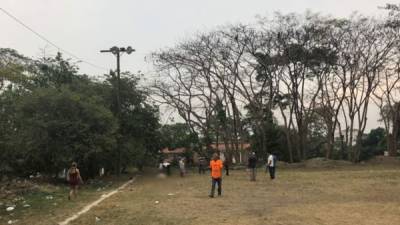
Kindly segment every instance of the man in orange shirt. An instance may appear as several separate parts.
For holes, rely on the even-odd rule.
[[[219,157],[217,153],[214,153],[212,160],[210,161],[210,165],[212,181],[212,185],[211,194],[208,196],[212,198],[214,197],[215,187],[215,185],[218,184],[218,195],[221,196],[222,192],[222,186],[221,188],[222,182],[222,172],[223,164]]]

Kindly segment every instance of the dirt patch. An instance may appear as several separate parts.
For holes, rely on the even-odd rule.
[[[351,162],[342,160],[329,160],[325,158],[319,157],[320,158],[315,158],[309,159],[305,161],[296,163],[291,163],[283,162],[279,161],[277,164],[277,167],[282,168],[294,169],[299,168],[322,168],[320,169],[328,168],[332,168],[345,167],[353,165]]]
[[[379,156],[377,156],[367,162],[368,163],[372,164],[376,164],[393,165],[400,165],[400,159],[397,157]]]
[[[306,160],[304,163],[305,167],[312,168],[331,168],[348,166],[352,165],[352,163],[348,161],[340,160],[331,160],[324,158],[311,158],[313,159]]]

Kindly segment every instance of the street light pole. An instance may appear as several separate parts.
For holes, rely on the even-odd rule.
[[[107,50],[102,50],[99,52],[104,53],[108,53],[110,52],[116,56],[117,62],[117,71],[116,69],[117,75],[117,117],[120,123],[121,119],[120,116],[121,112],[121,108],[120,91],[120,59],[121,53],[125,52],[129,54],[130,54],[136,50],[129,46],[129,47],[126,48],[122,47],[120,48],[115,46]],[[118,154],[117,171],[117,175],[120,175],[121,169],[121,153],[119,137],[117,137],[117,148]]]

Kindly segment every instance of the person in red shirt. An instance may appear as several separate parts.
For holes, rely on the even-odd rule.
[[[212,160],[210,162],[211,175],[212,181],[212,185],[211,192],[209,196],[209,197],[213,198],[214,196],[215,189],[215,185],[218,184],[218,196],[221,196],[222,192],[222,186],[221,188],[222,182],[222,172],[223,164],[219,157],[217,153],[214,153]]]

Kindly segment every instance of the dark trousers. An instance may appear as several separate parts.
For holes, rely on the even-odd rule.
[[[256,181],[256,168],[249,168],[250,172],[250,181]]]
[[[215,188],[216,184],[218,184],[218,195],[221,195],[222,193],[222,178],[212,178],[212,186],[210,196],[214,197],[212,196],[214,196]]]
[[[229,176],[229,165],[225,165],[226,175],[227,176]]]
[[[169,164],[166,168],[167,174],[168,176],[171,175],[171,171],[170,166]]]
[[[203,165],[199,165],[199,174],[205,174],[205,169]]]
[[[275,177],[275,167],[268,167],[269,172],[271,180],[272,179],[276,178]]]

